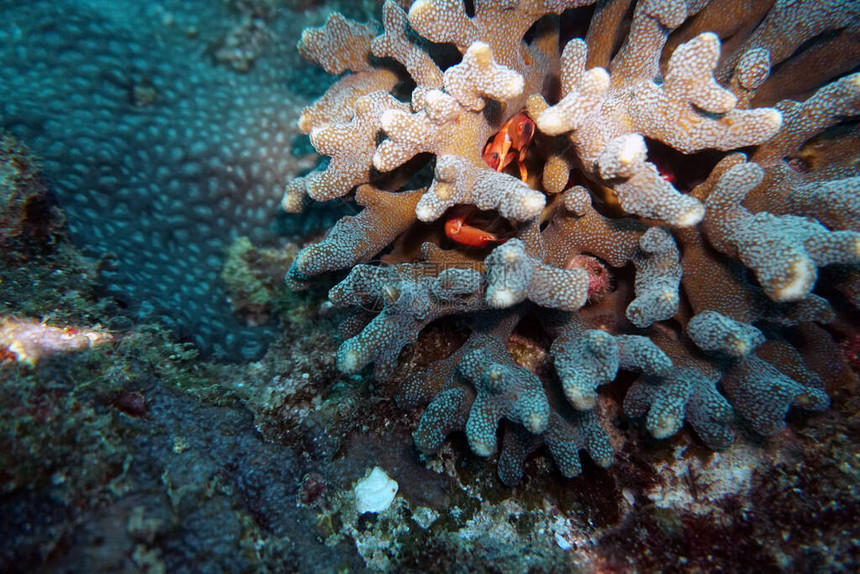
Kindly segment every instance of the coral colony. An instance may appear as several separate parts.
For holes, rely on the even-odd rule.
[[[174,38],[182,27],[188,35],[199,33],[189,25],[165,25],[161,16],[131,19],[147,23],[131,32],[121,13],[148,10],[149,3],[27,1],[6,3],[2,10],[8,24],[0,29],[0,116],[10,132],[44,158],[44,169],[68,218],[69,231],[90,253],[105,256],[101,269],[106,290],[140,320],[159,320],[193,341],[202,352],[218,356],[247,357],[259,355],[273,329],[244,325],[233,316],[219,276],[227,249],[237,237],[246,236],[258,244],[271,234],[285,178],[298,172],[303,164],[290,147],[301,98],[283,89],[293,65],[293,46],[268,45],[279,57],[264,60],[237,81],[234,74]],[[244,68],[252,54],[239,50],[236,59],[224,63],[232,68]],[[194,3],[201,19],[215,19],[204,11],[223,2]],[[297,29],[282,32],[290,37],[299,34],[297,20],[282,19]],[[221,48],[214,57],[223,62]],[[292,82],[294,91],[304,87]]]
[[[363,210],[336,223],[324,240],[301,250],[286,278],[299,289],[327,271],[350,271],[329,293],[332,303],[356,309],[336,358],[340,371],[354,374],[373,363],[377,380],[389,379],[405,346],[417,342],[423,329],[441,317],[470,334],[459,349],[399,383],[398,404],[408,408],[426,406],[414,436],[420,450],[433,454],[452,431],[463,430],[473,453],[485,457],[499,451],[498,474],[507,485],[521,480],[525,457],[544,443],[564,476],[581,473],[580,449],[603,467],[614,460],[599,389],[619,379],[624,411],[657,438],[671,437],[685,424],[714,450],[728,446],[741,426],[766,436],[782,430],[788,410],[828,409],[828,367],[820,358],[835,347],[825,328],[840,306],[860,304],[860,183],[856,155],[860,140],[848,121],[860,112],[860,76],[851,31],[860,10],[859,3],[835,0],[758,2],[685,0],[595,2],[591,0],[538,0],[504,1],[418,0],[413,3],[386,1],[381,26],[351,22],[335,12],[323,27],[305,30],[298,50],[331,74],[344,74],[318,101],[303,111],[299,125],[328,164],[289,183],[282,204],[288,212],[300,212],[312,201],[352,198]],[[554,371],[537,373],[514,360],[516,341],[550,353]]]

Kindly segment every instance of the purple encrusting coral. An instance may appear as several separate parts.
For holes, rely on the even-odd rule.
[[[659,439],[674,435],[686,422],[710,448],[726,448],[743,426],[770,437],[784,427],[789,409],[824,410],[830,403],[824,387],[841,376],[843,365],[822,367],[815,354],[835,347],[829,332],[816,326],[834,320],[837,309],[860,304],[860,241],[856,118],[860,112],[856,33],[860,12],[857,2],[830,0],[764,3],[755,9],[740,1],[654,1],[527,0],[515,3],[450,0],[386,1],[381,26],[352,23],[335,13],[322,28],[305,30],[299,51],[331,73],[349,72],[303,113],[299,124],[319,152],[332,158],[327,166],[289,183],[283,203],[288,212],[347,195],[357,186],[362,213],[337,224],[322,243],[300,252],[288,274],[288,282],[301,287],[325,270],[353,269],[330,293],[334,304],[360,308],[338,355],[338,368],[352,374],[374,362],[378,379],[388,379],[404,346],[421,340],[421,330],[440,317],[459,315],[472,333],[462,348],[401,385],[400,405],[427,405],[415,436],[419,448],[434,453],[451,431],[464,430],[472,451],[486,457],[497,451],[496,430],[502,429],[498,471],[504,483],[518,483],[526,455],[544,443],[566,477],[581,472],[575,453],[584,448],[602,467],[613,461],[606,420],[597,406],[598,392],[626,370],[638,377],[627,390],[622,409]],[[523,112],[537,128],[532,148],[517,151],[528,176],[520,178],[490,167],[482,157],[485,147],[513,115]],[[508,220],[515,236],[483,248],[443,232],[463,204]],[[515,363],[505,347],[512,335],[530,335],[549,349],[556,371],[539,375]],[[586,254],[613,267],[614,292],[589,302],[589,275],[571,262]],[[838,269],[829,282],[818,280],[827,265]],[[429,177],[413,186],[422,165]],[[370,262],[382,251],[382,266]]]
[[[208,2],[2,2],[0,29],[0,123],[44,158],[44,168],[66,212],[71,234],[95,256],[105,257],[102,268],[107,290],[139,317],[162,320],[207,352],[235,357],[259,355],[273,329],[243,325],[235,319],[219,279],[228,246],[242,235],[257,243],[271,242],[282,223],[277,207],[285,180],[315,162],[294,143],[299,108],[306,103],[305,95],[325,76],[306,73],[289,39],[297,36],[301,25],[296,18],[258,19],[256,26],[270,26],[271,37],[243,75],[220,65],[207,50],[228,30],[210,26],[226,26],[242,14],[230,14],[228,3]]]

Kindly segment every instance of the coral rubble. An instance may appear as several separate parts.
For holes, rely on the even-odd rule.
[[[626,415],[643,418],[645,428],[657,439],[674,435],[686,423],[712,449],[728,447],[740,427],[768,436],[784,428],[787,411],[828,409],[827,386],[846,375],[843,363],[823,365],[815,355],[839,356],[827,325],[841,309],[858,303],[860,231],[856,117],[860,114],[860,74],[855,72],[858,4],[838,1],[776,2],[745,19],[733,17],[752,8],[739,1],[641,0],[637,3],[578,0],[527,0],[519,2],[419,0],[409,3],[388,0],[381,23],[357,24],[335,13],[322,28],[306,29],[298,46],[303,55],[341,77],[318,102],[305,109],[298,125],[330,163],[289,183],[282,206],[299,213],[312,202],[352,196],[364,210],[339,222],[322,242],[302,249],[287,274],[288,283],[301,288],[326,271],[352,270],[330,293],[332,303],[357,310],[338,353],[339,369],[354,374],[373,362],[378,380],[389,378],[404,347],[421,341],[421,330],[442,317],[457,316],[470,334],[461,349],[403,380],[397,402],[405,406],[427,405],[414,437],[421,450],[435,452],[450,432],[463,429],[473,452],[484,457],[499,451],[499,473],[504,483],[518,483],[527,454],[544,443],[566,477],[580,473],[579,450],[586,450],[601,467],[612,463],[613,451],[598,398],[600,388],[618,381]],[[511,116],[524,112],[536,130],[532,145],[517,151],[520,165],[483,160]],[[535,372],[517,364],[506,347],[514,337],[550,353],[555,371]],[[830,66],[807,67],[795,86],[781,69],[823,53],[835,60]],[[475,234],[500,221],[511,231],[470,242],[449,229]],[[826,266],[839,271],[819,280]]]
[[[0,357],[8,353],[19,362],[34,366],[42,357],[57,353],[69,352],[85,350],[100,343],[109,342],[112,338],[109,333],[86,329],[82,330],[76,327],[67,327],[63,328],[51,326],[31,320],[22,320],[11,317],[0,318]]]

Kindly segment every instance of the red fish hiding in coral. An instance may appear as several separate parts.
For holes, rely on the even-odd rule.
[[[526,154],[535,132],[535,124],[526,114],[521,112],[510,118],[502,127],[491,142],[487,144],[483,152],[482,157],[489,166],[497,171],[502,172],[516,157],[521,179],[524,183],[528,176],[525,161]]]
[[[482,248],[492,244],[502,243],[508,239],[510,234],[494,233],[478,227],[468,224],[466,220],[471,220],[477,209],[472,206],[461,205],[456,207],[451,210],[445,224],[445,232],[448,238],[458,243],[466,246]]]

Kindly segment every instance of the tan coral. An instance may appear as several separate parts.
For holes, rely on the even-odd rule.
[[[736,413],[767,435],[781,427],[788,408],[824,409],[828,400],[792,345],[775,342],[807,329],[798,325],[832,321],[839,308],[812,291],[821,266],[839,263],[829,279],[856,304],[860,290],[857,194],[860,190],[857,127],[843,120],[859,115],[857,74],[840,78],[803,102],[782,101],[770,108],[758,105],[783,90],[782,70],[830,53],[839,60],[803,76],[803,82],[851,69],[855,7],[839,12],[839,0],[761,2],[682,0],[613,1],[563,0],[488,1],[420,0],[410,3],[387,1],[383,10],[383,33],[372,40],[373,67],[343,78],[303,114],[303,128],[332,164],[288,185],[284,207],[297,212],[310,200],[354,196],[365,211],[340,221],[325,240],[304,250],[289,278],[300,284],[319,272],[353,269],[329,294],[334,304],[356,308],[356,327],[338,351],[338,366],[351,374],[374,362],[378,380],[391,376],[402,348],[434,320],[456,314],[472,333],[467,342],[447,359],[408,379],[401,388],[404,405],[428,404],[415,439],[424,452],[435,452],[450,431],[465,430],[471,449],[484,456],[493,451],[500,417],[505,417],[498,475],[508,484],[519,480],[526,455],[545,443],[565,475],[579,473],[578,450],[584,447],[605,466],[613,456],[596,414],[599,386],[610,383],[621,369],[640,374],[622,404],[627,416],[644,417],[646,430],[665,439],[687,424],[712,448],[725,448],[732,442]],[[489,349],[539,324],[564,392],[547,394],[550,416],[522,417],[511,408],[522,385],[499,370],[509,359],[489,360]],[[513,164],[496,171],[482,157],[505,147],[509,119],[521,113],[538,128]],[[477,225],[503,225],[507,232],[488,243],[464,243],[447,225],[480,211]],[[585,36],[560,44],[572,17],[594,13]],[[463,377],[456,364],[475,359],[473,376]],[[808,338],[820,349],[826,331]],[[594,12],[569,10],[594,3]],[[534,404],[545,404],[537,385]],[[371,263],[374,252],[383,253],[380,264]],[[601,297],[589,297],[597,280]],[[784,367],[792,374],[767,377]]]
[[[710,148],[725,150],[764,142],[778,130],[781,124],[781,114],[774,109],[736,110],[737,97],[714,81],[712,74],[719,58],[719,40],[714,34],[704,33],[677,48],[669,61],[664,82],[659,85],[653,81],[657,71],[653,56],[655,47],[666,41],[664,27],[683,20],[683,11],[657,11],[665,21],[651,19],[650,4],[646,2],[636,10],[643,13],[624,48],[612,63],[610,76],[600,68],[585,69],[587,46],[582,40],[572,40],[565,48],[562,59],[562,99],[558,104],[544,109],[536,119],[537,127],[549,136],[570,132],[570,138],[583,163],[593,176],[610,184],[625,211],[664,222],[674,227],[689,227],[700,222],[705,212],[699,201],[679,193],[647,160],[643,136],[661,141],[684,153]]]
[[[389,94],[382,92],[374,92],[355,101],[355,114],[351,121],[345,124],[331,123],[316,127],[310,133],[311,142],[317,151],[332,158],[328,167],[323,172],[316,172],[309,177],[306,186],[309,197],[320,201],[330,200],[345,195],[357,185],[369,181],[374,155],[376,151],[376,135],[381,126],[383,112],[390,110],[407,110],[405,106]]]
[[[304,31],[298,45],[299,52],[306,58],[320,65],[329,74],[337,75],[346,71],[361,72],[370,70],[371,66],[369,59],[371,43],[377,32],[373,25],[362,25],[348,20],[338,13],[333,13],[322,28],[311,28]]]

